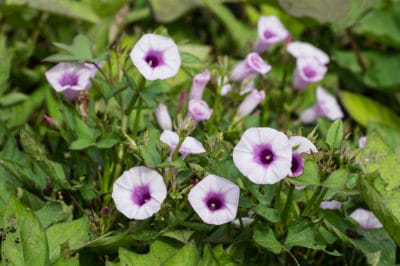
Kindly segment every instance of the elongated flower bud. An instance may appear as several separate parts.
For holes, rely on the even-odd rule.
[[[267,63],[256,53],[251,53],[246,56],[245,60],[239,62],[234,68],[231,75],[231,80],[234,81],[240,81],[250,76],[251,75],[255,75],[259,74],[264,75],[268,73],[271,69],[271,66]]]
[[[237,112],[238,116],[240,117],[244,117],[250,114],[265,97],[265,92],[263,91],[253,90],[250,94],[246,96],[246,97],[243,101],[239,106]]]
[[[172,130],[172,121],[167,108],[164,104],[160,103],[158,107],[154,111],[156,119],[161,129],[166,130]]]
[[[202,99],[203,94],[205,87],[209,81],[210,79],[210,73],[206,68],[206,70],[199,74],[195,75],[195,76],[193,79],[191,88],[190,93],[190,99]]]

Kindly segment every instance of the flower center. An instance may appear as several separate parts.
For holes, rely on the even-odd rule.
[[[59,84],[64,87],[65,86],[74,86],[78,85],[79,76],[75,73],[69,72],[65,72],[62,76],[59,81]]]
[[[145,61],[150,67],[155,68],[163,64],[163,54],[162,52],[154,51],[150,51],[145,57],[144,59]]]
[[[308,78],[313,78],[315,77],[317,73],[313,68],[309,67],[304,67],[303,69],[304,75]]]
[[[294,176],[298,176],[301,175],[304,169],[304,160],[302,156],[298,153],[293,153],[292,158],[291,171]]]
[[[260,159],[263,164],[269,165],[274,159],[274,155],[271,149],[269,148],[264,148],[260,153]]]
[[[224,207],[225,203],[224,202],[224,196],[221,194],[213,192],[210,192],[205,201],[206,204],[210,211],[216,211]]]
[[[264,36],[267,40],[268,39],[275,37],[276,35],[275,33],[269,30],[265,30],[267,31],[264,31]]]
[[[133,202],[138,205],[141,206],[148,202],[151,198],[149,186],[147,185],[143,185],[145,186],[139,186],[134,188],[133,192],[131,197]]]

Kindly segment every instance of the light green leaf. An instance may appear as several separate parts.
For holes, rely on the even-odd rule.
[[[190,242],[182,247],[177,253],[169,258],[163,265],[168,266],[182,265],[189,266],[194,266],[198,265],[199,255],[195,242]]]
[[[94,12],[90,6],[85,3],[81,1],[59,0],[5,0],[5,5],[28,5],[28,7],[60,15],[83,20],[94,23],[101,21],[100,17]]]
[[[52,262],[56,261],[59,257],[61,251],[60,246],[65,243],[68,243],[68,246],[71,251],[75,251],[85,246],[86,243],[92,239],[92,232],[90,228],[89,220],[86,216],[76,220],[69,222],[55,224],[46,230],[49,245],[50,255],[50,261]]]
[[[50,226],[56,223],[61,222],[68,220],[72,220],[73,214],[72,212],[73,210],[72,206],[68,206],[63,202],[47,201],[43,207],[39,210],[35,212],[43,227],[46,229]]]
[[[332,123],[328,130],[328,131],[325,142],[329,145],[330,149],[335,149],[339,147],[342,141],[344,132],[343,129],[343,124],[341,120],[336,120],[336,121]]]
[[[289,179],[290,182],[296,185],[316,185],[314,186],[320,185],[320,179],[318,166],[316,162],[312,160],[306,160],[304,164],[304,170],[302,174],[298,177]]]
[[[29,97],[25,94],[18,92],[11,92],[11,93],[4,95],[0,98],[0,105],[1,107],[5,107],[13,105],[25,100]]]
[[[355,181],[352,179],[357,178],[357,175],[355,174],[350,173],[347,169],[343,168],[342,168],[338,170],[337,170],[330,174],[330,175],[326,181],[324,181],[322,185],[331,189],[338,193],[344,194],[347,195],[351,195],[358,194],[358,191],[349,189],[348,186],[349,180]]]
[[[49,265],[49,250],[47,244],[47,237],[37,217],[32,211],[28,209],[15,199],[12,199],[9,206],[5,211],[3,222],[3,236],[1,246],[2,261],[9,265]]]
[[[310,17],[316,20],[321,23],[332,22],[344,17],[350,9],[350,1],[346,0],[337,0],[333,1],[329,0],[317,0],[319,1],[311,0],[304,0],[300,1],[296,0],[278,0],[279,3],[284,10],[291,15],[298,17]]]
[[[341,100],[345,108],[352,118],[362,125],[367,127],[368,123],[373,122],[380,123],[396,129],[400,130],[400,117],[395,114],[392,110],[385,106],[367,97],[352,93],[344,91],[340,95]]]
[[[364,172],[368,174],[377,171],[379,172],[382,179],[387,185],[386,189],[391,190],[400,186],[400,180],[398,175],[400,172],[400,160],[385,144],[380,136],[375,132],[371,132],[367,137],[367,141],[366,145],[359,154],[356,159],[361,166]]]

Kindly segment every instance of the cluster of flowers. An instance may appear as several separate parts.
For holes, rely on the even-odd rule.
[[[302,91],[311,83],[321,81],[327,71],[329,57],[322,51],[308,43],[290,42],[289,34],[276,16],[260,17],[258,25],[259,38],[254,45],[254,52],[247,55],[245,59],[236,64],[229,78],[219,78],[218,83],[221,87],[221,94],[226,96],[232,89],[230,82],[241,82],[247,86],[239,93],[247,95],[237,109],[237,117],[243,117],[251,113],[265,97],[265,91],[254,89],[254,78],[258,75],[266,75],[272,67],[258,55],[267,50],[269,46],[285,40],[287,51],[297,59],[296,68],[293,75],[293,89]],[[317,153],[317,149],[311,141],[301,136],[288,137],[284,134],[272,128],[251,128],[246,130],[233,150],[233,161],[241,173],[256,184],[274,184],[287,177],[296,177],[302,174],[304,167],[303,154]],[[118,210],[130,219],[145,219],[158,212],[167,195],[167,187],[162,176],[155,170],[142,166],[136,166],[125,172],[114,183],[112,197]],[[211,174],[201,180],[189,191],[188,200],[194,210],[205,223],[218,225],[235,220],[238,207],[240,190],[236,184],[224,178]],[[178,48],[172,39],[154,34],[144,34],[129,53],[133,62],[139,72],[148,80],[165,79],[175,76],[180,68],[181,60]],[[63,92],[68,100],[74,100],[79,92],[89,88],[91,84],[90,80],[101,65],[70,63],[60,63],[45,73],[48,81],[57,92]],[[187,115],[183,123],[190,121],[197,123],[211,118],[213,112],[202,98],[205,88],[211,77],[210,71],[206,70],[193,78]],[[317,103],[300,115],[300,120],[305,123],[311,123],[321,116],[334,120],[342,118],[343,114],[335,98],[319,86],[316,91]],[[179,144],[179,135],[173,131],[172,120],[165,105],[161,103],[155,111],[156,120],[163,131],[160,140],[171,148],[171,156]],[[178,151],[184,159],[189,154],[206,153],[202,143],[192,137],[186,137],[180,146]]]

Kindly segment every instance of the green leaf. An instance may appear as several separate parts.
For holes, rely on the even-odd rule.
[[[278,0],[279,3],[284,10],[291,15],[297,17],[310,17],[316,20],[321,23],[332,22],[344,17],[350,9],[350,0],[338,0],[334,1],[328,0],[321,0],[317,1],[311,0],[304,0],[300,1],[294,0]]]
[[[303,174],[298,177],[289,179],[290,182],[296,185],[316,185],[314,186],[320,185],[320,178],[318,166],[316,161],[311,160],[306,160],[304,164],[304,169]]]
[[[23,146],[24,150],[35,163],[57,184],[63,188],[70,189],[71,187],[67,181],[65,175],[64,171],[61,164],[52,161],[48,159],[45,152],[44,147],[39,144],[28,132],[26,127],[20,131],[20,137],[21,145]]]
[[[1,35],[0,36],[0,63],[1,61],[0,68],[0,94],[1,96],[5,90],[6,92],[6,90],[8,86],[7,81],[8,81],[11,69],[11,65],[13,54],[7,49],[6,44],[6,39],[3,34]]]
[[[246,47],[246,43],[255,39],[256,33],[256,29],[250,28],[239,20],[235,18],[228,8],[218,1],[214,0],[203,0],[203,2],[214,14],[216,16],[220,19],[232,37],[240,51]]]
[[[332,124],[329,128],[326,138],[326,142],[332,150],[333,150],[339,147],[343,139],[343,135],[344,133],[343,128],[343,124],[341,120],[336,120],[336,121],[332,123]]]
[[[5,107],[13,105],[18,103],[27,99],[28,97],[27,95],[19,92],[12,92],[10,93],[2,96],[0,100],[0,106]]]
[[[85,246],[86,243],[92,239],[92,232],[90,228],[89,220],[86,216],[76,220],[69,222],[55,224],[46,230],[48,241],[50,253],[50,261],[53,262],[59,258],[61,250],[60,246],[65,243],[68,243],[68,246],[71,251],[75,251]]]
[[[323,213],[325,218],[324,222],[328,229],[339,237],[343,241],[353,246],[362,252],[366,257],[369,265],[395,265],[396,257],[396,245],[384,229],[375,229],[367,231],[362,231],[357,224],[336,211],[324,210]],[[349,232],[355,232],[352,234]],[[379,263],[376,263],[377,259]]]
[[[375,51],[361,51],[361,57],[367,66],[367,70],[364,73],[358,63],[356,56],[353,52],[345,51],[335,51],[333,56],[339,66],[352,72],[369,87],[378,90],[390,91],[399,90],[400,80],[400,75],[397,75],[396,71],[400,66],[400,55],[395,55],[388,53],[387,54]]]
[[[357,178],[357,175],[355,174],[350,173],[347,169],[343,168],[342,168],[338,170],[337,170],[330,174],[330,175],[327,180],[322,183],[323,186],[331,189],[338,193],[340,193],[346,195],[353,195],[358,194],[358,191],[349,189],[348,187],[349,181],[353,181],[354,178]]]
[[[390,148],[398,157],[400,154],[400,131],[382,124],[378,123],[373,123],[373,122],[368,124],[368,134],[370,134],[374,131],[376,131],[381,137],[389,149]]]
[[[12,199],[8,209],[6,209],[3,221],[3,233],[1,248],[2,261],[8,265],[49,265],[49,250],[47,244],[47,237],[38,219],[32,211],[28,209],[15,199]]]
[[[384,10],[380,9],[376,9],[370,12],[357,23],[353,31],[359,34],[364,35],[371,39],[376,40],[385,44],[400,48],[400,27],[398,21],[399,12],[396,13],[396,8],[391,8]],[[399,4],[396,5],[399,6]]]
[[[326,244],[322,242],[322,239],[317,237],[319,223],[313,223],[307,218],[303,217],[299,217],[296,221],[288,226],[288,231],[286,239],[283,245],[289,250],[294,246],[306,247],[311,249],[324,250],[326,246]]]
[[[73,141],[70,146],[69,148],[73,150],[80,150],[85,149],[91,146],[95,145],[96,141],[97,140],[89,139],[78,139],[74,141]]]
[[[396,129],[400,130],[400,118],[392,110],[385,106],[367,97],[352,93],[344,91],[339,95],[345,108],[352,118],[362,125],[367,127],[368,123],[373,122],[380,123]]]
[[[383,225],[386,230],[391,236],[394,241],[400,246],[400,236],[398,233],[398,229],[400,226],[400,208],[399,206],[400,190],[399,188],[389,191],[387,191],[385,187],[385,183],[382,178],[378,175],[369,175],[360,181],[360,192],[363,199],[366,203],[370,209],[376,216]],[[382,249],[380,245],[377,249],[378,250]]]
[[[174,245],[173,242],[160,240],[157,240],[151,244],[149,253],[145,254],[139,254],[128,250],[123,248],[119,248],[119,258],[122,265],[130,265],[134,261],[137,265],[146,266],[161,265],[165,263],[168,259],[178,253],[179,247],[182,245]]]
[[[275,254],[279,254],[283,251],[284,247],[283,246],[276,238],[273,231],[267,226],[257,226],[255,229],[253,237],[254,241],[259,245]]]
[[[83,62],[94,61],[91,42],[87,36],[79,34],[73,40],[72,44],[70,45],[55,42],[54,45],[60,49],[67,53],[66,55],[65,53],[53,55],[44,59],[44,61],[58,62],[63,61],[74,61]]]
[[[63,202],[47,201],[45,205],[39,210],[35,212],[43,227],[46,229],[50,226],[59,222],[62,222],[68,220],[72,220],[73,214],[72,216],[73,207],[67,205]]]
[[[182,229],[183,230],[178,229],[180,230],[172,230],[165,233],[161,236],[172,238],[181,242],[185,244],[189,243],[189,241],[194,232],[195,231]]]
[[[361,166],[364,172],[368,174],[373,172],[378,171],[383,181],[387,184],[386,189],[391,190],[400,186],[400,179],[397,177],[400,172],[400,160],[386,145],[383,141],[381,137],[375,132],[371,132],[367,137],[367,142],[365,147],[364,147],[356,158],[357,161]]]
[[[45,90],[47,89],[47,85],[37,89],[30,95],[28,99],[20,103],[8,108],[0,108],[0,121],[4,123],[9,128],[13,128],[18,127],[26,123],[28,120],[42,104],[45,98]]]
[[[96,23],[101,21],[100,17],[95,13],[89,5],[83,2],[74,1],[66,0],[6,0],[6,5],[28,5],[28,7],[60,15],[83,20],[89,22]]]
[[[255,209],[254,211],[259,215],[265,219],[271,222],[275,223],[280,221],[280,216],[279,211],[272,208],[270,208],[260,205],[258,205]]]
[[[169,258],[163,265],[168,266],[182,265],[189,266],[197,266],[199,258],[199,254],[195,244],[195,242],[190,242],[182,247],[177,253]]]
[[[203,2],[200,0],[150,0],[151,5],[154,13],[155,19],[160,22],[170,22],[178,18],[186,12],[191,9],[200,6]]]

